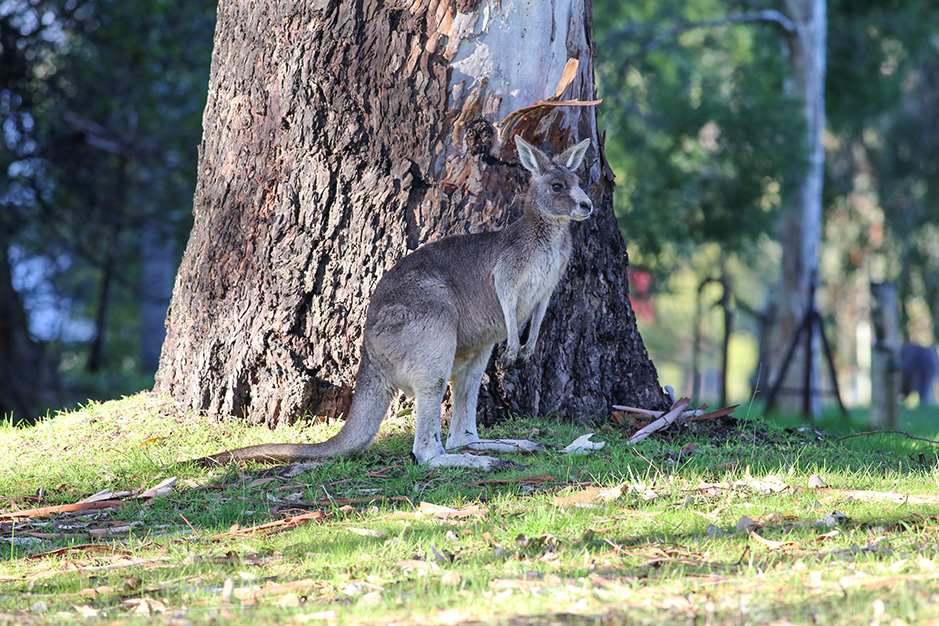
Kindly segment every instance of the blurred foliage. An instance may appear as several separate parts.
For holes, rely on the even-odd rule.
[[[718,242],[727,254],[758,252],[753,244],[774,229],[785,178],[798,179],[804,171],[803,124],[798,103],[784,94],[785,61],[781,53],[783,41],[772,24],[722,25],[676,31],[683,25],[726,17],[727,4],[714,0],[687,2],[669,0],[622,3],[611,0],[594,2],[597,37],[597,72],[600,94],[605,99],[600,124],[608,132],[607,155],[617,176],[617,213],[635,265],[664,274],[674,270],[701,244]]]
[[[785,11],[781,2],[643,0],[628,3],[594,0],[598,87],[604,99],[600,125],[606,132],[606,154],[617,177],[616,209],[633,266],[653,273],[654,322],[642,324],[642,333],[655,362],[677,377],[688,376],[698,284],[724,273],[751,300],[768,299],[778,247],[772,243],[780,192],[803,173],[799,104],[785,96],[788,73],[785,39],[774,21],[735,23],[729,21],[762,9]],[[831,312],[839,369],[852,379],[841,383],[856,396],[855,377],[864,375],[858,354],[871,349],[857,328],[868,323],[867,282],[895,280],[902,298],[905,336],[925,344],[939,337],[939,209],[936,202],[939,159],[939,5],[933,0],[834,0],[827,2],[829,23],[826,86],[826,157],[821,307]],[[706,367],[717,368],[715,353],[723,331],[715,310],[704,316]],[[746,329],[756,335],[758,324]]]
[[[826,84],[829,126],[825,195],[829,283],[843,283],[858,274],[858,281],[895,281],[901,299],[904,337],[919,343],[934,342],[939,336],[939,164],[939,6],[934,0],[855,1],[839,0],[830,3],[829,70]]]
[[[147,256],[175,266],[189,230],[202,109],[205,102],[216,2],[208,0],[180,3],[163,0],[0,0],[0,251],[13,261],[16,286],[33,316],[33,333],[46,341],[47,354],[67,374],[99,369],[99,377],[73,376],[85,388],[115,384],[114,376],[137,382],[153,372],[141,369],[142,303],[169,295],[151,292],[141,261]],[[783,191],[804,172],[800,105],[784,94],[788,75],[785,40],[775,22],[729,23],[725,19],[764,8],[782,10],[781,1],[726,0],[595,0],[593,4],[601,130],[606,131],[605,153],[617,177],[616,208],[633,266],[650,272],[651,286],[642,294],[655,299],[642,333],[656,362],[679,375],[688,365],[697,290],[702,280],[725,274],[750,309],[767,299],[778,257],[774,231]],[[923,343],[939,337],[939,4],[934,0],[829,0],[825,209],[822,306],[836,313],[838,360],[844,369],[862,349],[854,329],[866,319],[866,283],[872,279],[898,282],[907,335]],[[703,291],[705,351],[714,362],[721,329],[711,290]],[[757,323],[739,315],[735,323],[755,337]],[[737,393],[745,373],[737,366],[734,385]],[[173,242],[173,246],[153,248],[152,240]]]
[[[217,3],[207,0],[179,3],[162,0],[6,0],[0,3],[0,121],[4,146],[0,160],[0,248],[14,260],[16,285],[31,312],[44,312],[44,320],[33,316],[34,332],[51,344],[51,355],[66,371],[81,368],[104,372],[108,380],[117,373],[140,377],[141,303],[149,298],[167,301],[169,294],[151,290],[140,273],[144,256],[156,254],[146,241],[172,241],[176,244],[157,248],[174,270],[191,225],[191,206]]]

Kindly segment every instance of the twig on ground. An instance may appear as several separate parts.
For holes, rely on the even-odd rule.
[[[873,431],[868,431],[860,432],[838,438],[838,442],[849,438],[879,434],[901,434],[911,439],[917,440],[939,445],[939,441],[929,439],[920,437],[914,436],[904,431],[898,430],[877,430]]]
[[[629,440],[628,444],[635,444],[643,440],[651,434],[670,425],[681,416],[682,412],[691,400],[687,398],[681,398],[669,412],[635,433]]]

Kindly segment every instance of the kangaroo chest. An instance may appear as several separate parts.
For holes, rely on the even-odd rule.
[[[517,314],[520,321],[530,315],[538,303],[548,298],[558,283],[567,265],[570,254],[570,243],[568,237],[563,237],[551,247],[533,251],[527,256],[525,270],[519,274]]]

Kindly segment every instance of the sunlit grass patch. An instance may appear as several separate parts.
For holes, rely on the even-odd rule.
[[[0,623],[55,624],[78,620],[118,624],[142,614],[165,623],[483,623],[528,624],[698,621],[711,623],[917,622],[939,619],[939,493],[934,452],[912,440],[894,440],[880,449],[870,437],[846,439],[754,419],[728,423],[728,429],[689,428],[628,445],[628,432],[614,424],[596,426],[594,439],[607,442],[602,450],[579,457],[559,452],[586,428],[564,419],[511,418],[485,435],[528,437],[549,447],[535,455],[510,455],[522,467],[492,474],[454,469],[431,470],[412,463],[407,415],[390,421],[367,454],[297,466],[200,468],[177,461],[260,441],[323,440],[340,425],[301,424],[270,431],[178,412],[164,399],[144,394],[54,416],[31,428],[0,427],[1,515],[41,506],[72,504],[104,489],[116,508],[33,517],[0,517]],[[147,489],[175,477],[175,483],[155,497],[140,497]]]

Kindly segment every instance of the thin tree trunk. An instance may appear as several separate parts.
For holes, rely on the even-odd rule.
[[[807,172],[799,187],[789,193],[789,202],[783,207],[778,236],[782,247],[781,275],[776,310],[779,324],[776,342],[777,350],[772,376],[774,381],[782,366],[780,359],[790,340],[799,328],[808,306],[809,286],[817,276],[819,255],[824,157],[823,135],[825,124],[824,85],[825,81],[827,20],[825,0],[785,0],[785,12],[797,28],[789,37],[790,62],[792,69],[791,93],[803,100],[806,126]],[[800,341],[783,386],[789,389],[800,389],[804,387],[806,357],[804,343]],[[818,414],[820,409],[818,373],[820,369],[818,337],[814,338],[811,358],[814,364],[812,368],[810,405],[812,415]],[[781,405],[792,410],[801,409],[801,395],[794,393],[781,396]]]
[[[42,346],[33,340],[29,332],[28,319],[19,295],[13,287],[12,268],[8,255],[8,248],[4,234],[0,232],[0,373],[0,417],[11,418],[15,422],[27,421],[32,422],[49,405],[43,404],[52,401],[55,381],[52,369],[48,367],[42,351]]]
[[[161,224],[154,218],[148,218],[143,224],[140,239],[141,268],[140,357],[141,368],[147,373],[156,372],[163,343],[166,335],[165,322],[172,291],[176,257],[172,238],[168,236]]]
[[[98,297],[98,305],[95,317],[95,336],[92,342],[87,367],[89,373],[99,373],[106,365],[106,347],[107,329],[111,299],[111,291],[116,269],[118,247],[120,236],[120,225],[116,222],[111,225],[109,235],[108,248],[105,252],[100,289]]]
[[[614,401],[661,408],[666,401],[637,330],[627,296],[626,253],[612,209],[612,175],[604,160],[593,107],[541,107],[513,117],[509,114],[553,95],[570,58],[579,61],[562,98],[594,99],[590,6],[582,0],[537,3],[459,0],[393,2],[324,0],[286,5],[256,1],[221,0],[194,207],[195,225],[177,278],[156,387],[187,406],[216,414],[246,414],[253,422],[273,425],[302,415],[344,412],[348,405],[368,298],[381,274],[418,245],[451,234],[500,228],[519,216],[526,176],[517,161],[510,135],[516,133],[554,152],[584,137],[591,138],[584,185],[599,210],[596,216],[574,227],[575,255],[547,313],[535,357],[524,367],[503,372],[491,364],[480,399],[481,416],[491,420],[506,410],[540,415],[556,411],[583,418],[605,414]]]

